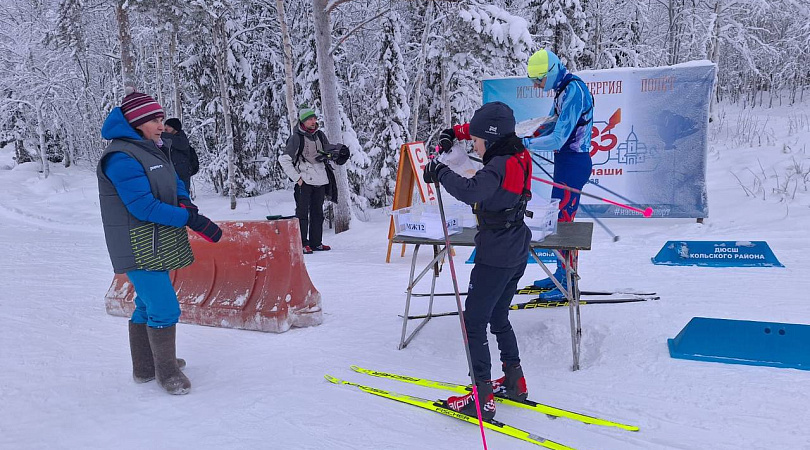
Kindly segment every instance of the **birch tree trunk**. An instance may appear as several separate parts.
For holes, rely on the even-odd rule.
[[[445,65],[442,65],[440,71],[442,89],[441,90],[441,97],[443,108],[443,118],[445,127],[452,127],[452,107],[449,101],[449,80],[447,79]]]
[[[132,45],[132,39],[127,8],[127,0],[118,0],[116,6],[116,17],[118,25],[119,37],[121,49],[121,64],[122,80],[124,87],[128,86],[135,87],[135,62]]]
[[[178,61],[176,60],[177,48],[177,32],[175,24],[173,22],[169,46],[169,61],[172,79],[173,89],[173,116],[181,120],[182,123],[182,103],[178,66]]]
[[[714,80],[710,102],[709,117],[709,121],[712,122],[716,119],[716,108],[719,85],[718,81],[719,73],[719,61],[720,49],[719,51],[720,41],[719,37],[720,29],[720,12],[722,0],[717,0],[714,10],[714,24],[711,43],[711,53],[709,56],[710,60],[716,64]]]
[[[324,111],[325,132],[330,142],[337,143],[342,141],[342,128],[337,87],[337,81],[333,57],[330,53],[331,43],[331,23],[329,15],[325,8],[328,0],[312,0],[316,48],[316,55],[318,70],[320,77],[319,81],[322,104]],[[335,232],[340,233],[349,229],[351,218],[351,203],[347,172],[345,165],[337,166],[335,170],[338,192],[338,202],[335,214]]]
[[[421,93],[422,83],[424,79],[424,69],[426,64],[427,42],[430,31],[433,18],[434,0],[429,0],[425,20],[425,29],[421,38],[421,45],[419,59],[417,63],[417,78],[415,82],[414,93],[414,97],[411,104],[412,108],[411,115],[412,121],[409,138],[411,141],[416,140],[418,129],[419,115],[419,111],[421,100]]]
[[[73,160],[75,156],[75,146],[74,141],[72,138],[72,132],[68,132],[66,135],[67,144],[68,148],[65,154],[64,167],[69,168],[72,164]]]
[[[292,52],[290,36],[286,22],[286,16],[284,6],[284,0],[276,0],[276,6],[283,43],[285,80],[285,98],[288,111],[288,116],[290,123],[290,129],[292,133],[298,121],[294,97],[294,82],[292,64]]]
[[[230,209],[236,209],[236,201],[234,179],[234,148],[233,144],[234,140],[231,119],[229,96],[225,77],[226,67],[226,57],[228,49],[225,28],[224,13],[216,18],[214,26],[214,48],[217,48],[216,67],[217,75],[219,80],[220,100],[223,111],[225,125],[226,143],[228,166],[227,184],[230,198]]]
[[[36,102],[35,106],[37,121],[37,132],[39,139],[40,157],[43,173],[45,178],[49,178],[49,166],[47,156],[45,135],[46,133],[44,123],[44,119],[42,110],[44,106],[44,98]]]
[[[163,81],[162,46],[161,47],[162,40],[155,43],[155,52],[154,50],[156,76],[155,81],[155,86],[157,97],[157,101],[161,106],[165,105],[164,101],[163,92]]]

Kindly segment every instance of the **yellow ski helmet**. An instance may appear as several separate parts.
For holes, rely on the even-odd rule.
[[[556,54],[549,50],[545,49],[541,49],[533,54],[528,60],[527,71],[528,77],[540,80],[546,76],[561,63]]]

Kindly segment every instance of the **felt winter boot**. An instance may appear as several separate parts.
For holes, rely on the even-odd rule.
[[[130,319],[129,324],[129,338],[133,369],[133,378],[136,383],[145,383],[155,379],[155,372],[153,354],[149,342],[147,331],[147,325],[143,324],[133,323]],[[186,366],[186,361],[180,358],[176,359],[181,370]]]
[[[527,399],[528,395],[527,387],[522,368],[519,364],[515,365],[509,365],[503,364],[504,376],[491,382],[494,395],[516,401],[523,402]]]
[[[180,395],[187,394],[191,388],[191,384],[188,378],[181,372],[176,355],[176,326],[172,326],[163,328],[146,327],[149,341],[153,355],[155,375],[159,384],[169,393],[175,395]]]

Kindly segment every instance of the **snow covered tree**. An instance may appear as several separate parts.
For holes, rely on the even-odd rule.
[[[320,85],[321,100],[324,113],[325,131],[330,142],[338,142],[342,141],[341,113],[338,96],[338,89],[334,61],[331,51],[332,37],[331,38],[332,28],[330,16],[331,8],[326,0],[312,0],[312,13],[315,33],[316,53]],[[351,219],[350,194],[347,171],[345,166],[339,166],[336,171],[338,194],[338,204],[335,215],[335,232],[339,233],[349,229]]]
[[[531,54],[533,43],[526,20],[495,5],[470,2],[442,8],[437,14],[436,21],[448,25],[443,33],[428,41],[430,46],[427,56],[428,63],[425,69],[426,83],[423,93],[428,114],[428,135],[434,135],[437,131],[454,123],[468,120],[480,105],[481,91],[480,80],[485,77],[515,75],[525,70],[525,62]]]
[[[402,144],[408,141],[407,127],[410,109],[406,97],[405,87],[408,83],[403,57],[400,47],[399,21],[396,13],[390,13],[384,23],[380,55],[378,67],[380,84],[377,90],[377,100],[372,107],[372,120],[369,125],[370,138],[365,147],[372,164],[369,169],[370,181],[366,186],[366,196],[374,207],[390,205],[394,194],[399,150]]]
[[[584,1],[576,0],[533,0],[528,4],[531,15],[529,19],[529,29],[531,33],[537,40],[539,47],[550,47],[573,72],[592,65],[594,54],[587,48],[589,23],[585,11]]]
[[[7,70],[0,72],[0,108],[11,113],[14,121],[10,123],[17,131],[19,142],[26,142],[24,135],[36,134],[36,140],[27,141],[36,147],[44,177],[48,177],[50,173],[48,141],[57,137],[52,112],[57,107],[57,99],[70,91],[72,86],[78,79],[74,73],[72,64],[64,64],[65,54],[48,38],[56,32],[52,14],[46,14],[52,5],[46,2],[16,4],[0,11],[0,61]],[[34,24],[40,18],[44,18],[43,22]]]

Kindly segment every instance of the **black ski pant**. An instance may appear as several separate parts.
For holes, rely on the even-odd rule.
[[[325,196],[326,185],[320,186],[313,186],[303,182],[300,186],[296,183],[294,190],[294,196],[296,204],[296,216],[299,222],[303,246],[307,246],[316,247],[322,244],[323,224],[324,219],[323,212],[323,207]]]
[[[510,365],[520,364],[519,354],[516,337],[508,318],[510,304],[526,267],[526,258],[520,266],[509,268],[502,268],[476,263],[471,272],[468,295],[466,299],[464,315],[470,352],[476,382],[491,380],[491,361],[486,328],[490,325],[490,331],[495,335],[500,353],[501,362]]]

